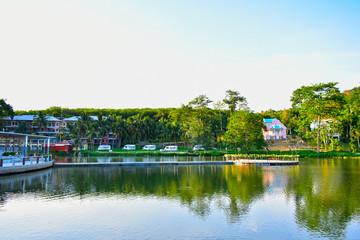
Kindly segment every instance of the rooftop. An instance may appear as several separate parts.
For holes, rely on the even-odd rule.
[[[38,116],[36,115],[20,115],[18,116],[14,116],[12,120],[17,121],[32,121]],[[49,121],[59,121],[59,122],[61,121],[57,118],[52,116],[46,116],[46,120]],[[11,120],[11,118],[9,117],[5,117],[7,118],[3,118],[3,120]]]
[[[264,121],[264,123],[271,123],[276,119],[274,118],[265,118]]]

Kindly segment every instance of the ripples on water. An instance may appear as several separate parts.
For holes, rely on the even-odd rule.
[[[31,173],[0,177],[0,222],[0,231],[4,239],[122,239],[182,239],[187,238],[210,239],[266,239],[271,238],[286,239],[290,236],[294,239],[321,238],[350,238],[359,236],[360,183],[359,162],[355,160],[346,162],[338,160],[309,160],[299,166],[273,167],[239,166],[203,166],[109,167],[55,168]]]

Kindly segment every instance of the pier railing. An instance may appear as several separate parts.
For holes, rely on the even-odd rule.
[[[299,155],[281,155],[269,154],[271,155],[263,154],[227,154],[226,156],[225,154],[226,161],[243,160],[265,160],[272,161],[270,160],[285,161],[299,161]]]
[[[40,164],[53,161],[52,160],[52,155],[51,155],[29,156],[25,157],[21,155],[17,155],[19,156],[0,156],[0,167],[13,167],[29,165],[33,165]]]

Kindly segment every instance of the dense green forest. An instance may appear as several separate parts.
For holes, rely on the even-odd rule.
[[[37,124],[46,124],[45,116],[54,116],[61,119],[72,116],[80,116],[78,123],[60,131],[61,138],[73,139],[76,145],[81,145],[85,139],[91,142],[96,138],[108,137],[109,133],[115,136],[118,140],[116,144],[120,146],[129,143],[139,144],[148,143],[181,142],[191,145],[201,144],[207,147],[225,148],[225,147],[242,149],[247,151],[255,148],[260,149],[266,145],[262,135],[263,123],[263,118],[278,118],[288,129],[288,135],[299,136],[306,141],[320,149],[329,150],[346,150],[355,151],[360,148],[360,86],[343,92],[338,89],[337,83],[329,82],[300,87],[293,92],[291,98],[292,108],[281,110],[269,110],[259,113],[255,113],[248,108],[246,98],[237,91],[227,90],[224,99],[215,103],[205,95],[200,95],[188,103],[183,105],[179,108],[139,109],[100,109],[84,108],[72,109],[57,107],[53,107],[40,111],[16,111],[12,113],[18,115],[29,114],[38,115]],[[3,101],[2,106],[1,117],[11,115],[11,106]],[[341,141],[333,137],[337,133],[341,135]],[[99,120],[94,120],[89,116],[97,116]],[[311,128],[312,123],[315,127]]]

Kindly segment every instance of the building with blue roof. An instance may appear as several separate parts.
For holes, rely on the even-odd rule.
[[[59,130],[62,125],[62,121],[57,118],[52,116],[46,116],[47,124],[47,126],[38,126],[34,125],[34,120],[36,119],[37,115],[17,115],[19,116],[15,116],[11,119],[10,117],[3,118],[5,125],[3,130],[7,132],[17,132],[17,129],[24,123],[27,129],[27,132],[33,132],[38,134],[49,135],[54,135],[58,134]]]
[[[264,139],[267,140],[280,140],[287,139],[286,132],[287,129],[285,125],[281,123],[278,119],[274,118],[265,118],[263,121],[264,125],[266,126],[266,130],[263,131]]]

